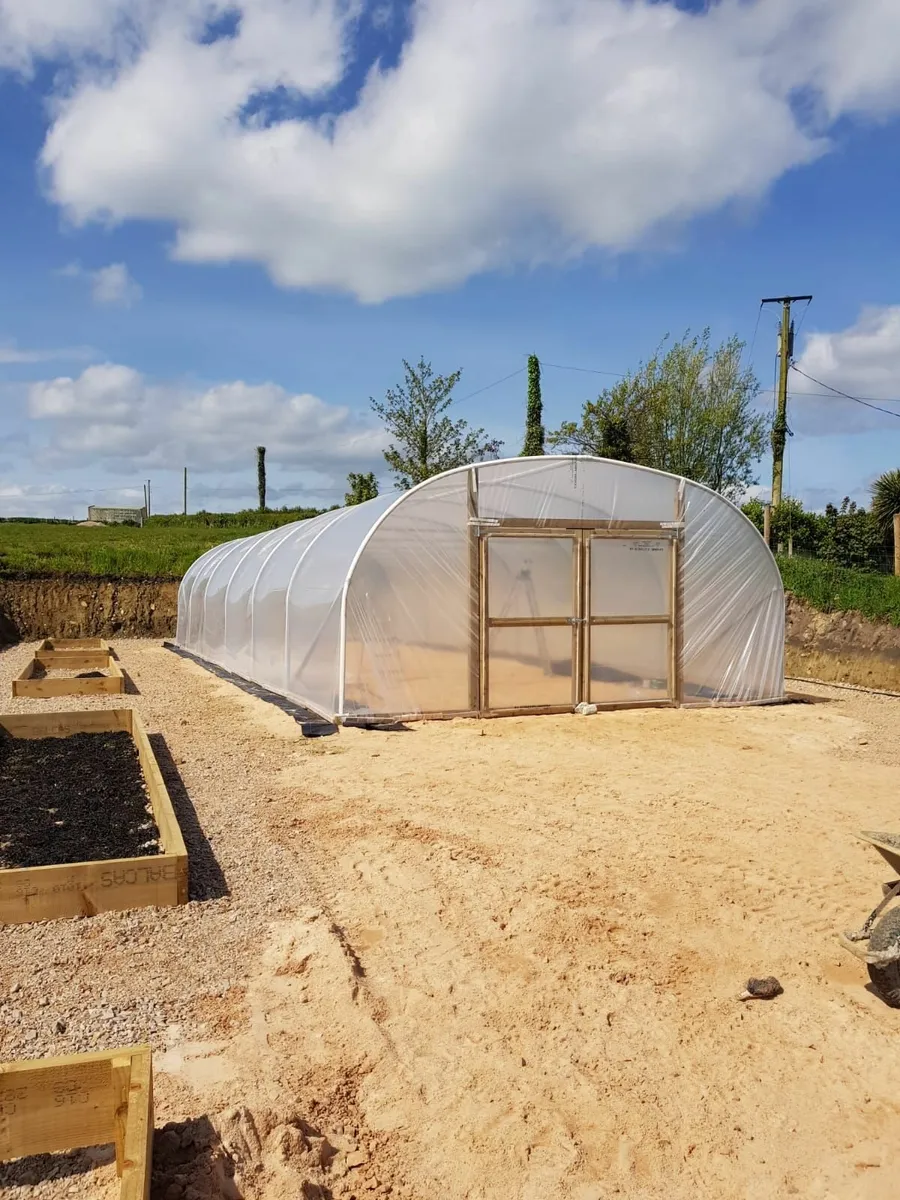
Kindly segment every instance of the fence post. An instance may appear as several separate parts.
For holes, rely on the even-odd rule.
[[[893,519],[894,555],[894,576],[900,576],[900,512],[894,514]]]

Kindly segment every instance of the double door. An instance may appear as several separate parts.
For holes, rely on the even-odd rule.
[[[673,531],[614,531],[594,529],[528,530],[514,529],[482,532],[480,555],[480,634],[479,709],[498,712],[535,709],[569,709],[583,700],[599,705],[670,704],[675,700],[675,604],[676,540]]]

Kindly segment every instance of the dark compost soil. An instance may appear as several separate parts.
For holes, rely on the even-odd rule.
[[[61,738],[17,739],[0,730],[0,868],[20,868],[118,858],[129,858],[159,852],[159,832],[152,815],[136,747],[128,732],[82,733]]]

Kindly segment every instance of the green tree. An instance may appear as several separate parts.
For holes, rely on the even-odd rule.
[[[773,551],[781,544],[786,552],[791,546],[795,555],[813,557],[818,555],[821,541],[826,531],[826,518],[821,514],[805,510],[801,502],[796,498],[785,496],[780,505],[773,507],[771,515],[771,534]],[[764,533],[764,503],[757,499],[753,499],[742,505],[742,510],[751,520],[760,532]]]
[[[379,493],[378,484],[374,472],[359,474],[351,472],[347,477],[349,491],[345,495],[344,500],[345,506],[356,505],[377,497]]]
[[[263,446],[257,446],[257,472],[258,494],[258,508],[260,512],[266,511],[266,467],[265,462],[266,448]]]
[[[874,516],[845,496],[839,508],[830,503],[826,506],[823,536],[820,541],[818,551],[820,557],[839,566],[874,572],[882,570],[885,564],[885,545],[883,535]]]
[[[430,364],[421,359],[414,368],[404,359],[405,383],[387,391],[384,402],[370,397],[370,404],[394,440],[383,455],[401,488],[407,489],[445,470],[495,457],[503,442],[488,437],[483,429],[472,429],[464,419],[453,421],[446,413],[453,402],[452,391],[461,376],[459,369],[446,377],[434,374]]]
[[[533,354],[528,357],[528,385],[525,435],[522,456],[538,456],[544,454],[545,431],[542,421],[542,403],[540,363],[538,357]]]
[[[559,428],[548,435],[549,444],[556,448],[572,450],[578,453],[630,462],[635,462],[633,435],[639,418],[636,410],[637,398],[633,379],[629,377],[609,389],[605,389],[597,399],[584,402],[580,422],[564,421]]]
[[[900,511],[900,468],[883,473],[875,482],[872,487],[872,502],[871,511],[876,523],[886,539],[892,537],[894,515]]]
[[[677,474],[707,485],[732,499],[739,497],[754,480],[754,468],[766,448],[768,421],[753,409],[760,388],[752,369],[741,367],[742,342],[734,336],[712,351],[708,329],[698,337],[687,334],[664,351],[665,339],[651,359],[598,398],[585,404],[580,422],[567,422],[549,436],[550,444],[629,461]]]

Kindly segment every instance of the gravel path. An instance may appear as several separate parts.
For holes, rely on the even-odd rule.
[[[387,1196],[408,1200],[599,1200],[603,1198],[760,1200],[777,1195],[893,1197],[900,1142],[895,1044],[900,1018],[866,990],[865,970],[834,941],[876,902],[886,870],[874,851],[851,838],[854,829],[900,830],[896,807],[899,701],[809,687],[824,703],[744,710],[643,712],[418,725],[399,733],[353,731],[304,741],[293,718],[151,642],[113,643],[137,690],[132,696],[1,702],[8,712],[134,705],[151,733],[191,854],[191,903],[180,908],[0,929],[0,1060],[148,1041],[155,1047],[156,1130],[154,1200],[210,1200],[229,1195],[231,1171],[244,1200]],[[5,1196],[115,1195],[98,1172],[12,1188]],[[777,975],[786,991],[774,1001],[740,1005],[734,998],[750,975]],[[0,696],[31,650],[19,647],[0,654]]]

